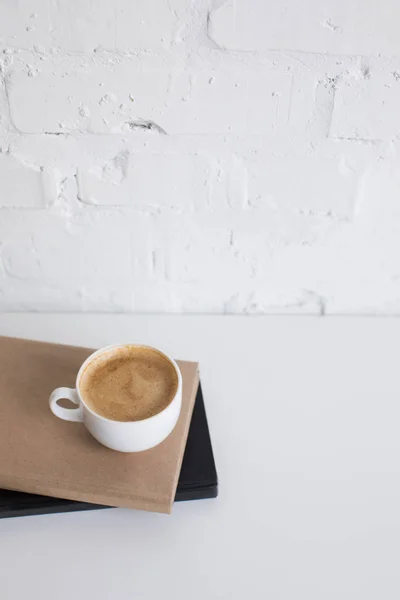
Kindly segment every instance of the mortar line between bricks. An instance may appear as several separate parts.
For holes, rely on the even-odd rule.
[[[248,56],[257,59],[268,59],[268,54],[282,54],[288,58],[292,58],[291,54],[304,56],[337,58],[362,59],[398,59],[398,55],[391,53],[386,54],[372,53],[356,53],[322,52],[285,48],[274,48],[257,50],[229,49],[217,47],[213,50],[230,58]],[[67,50],[62,51],[61,55],[66,58],[92,58],[96,56],[108,55],[138,59],[146,57],[153,58],[161,58],[166,55],[165,50],[144,49],[140,49],[136,52],[125,52],[121,50],[105,49],[92,49],[87,51],[82,52]],[[36,56],[49,54],[49,51],[40,52],[36,51],[31,47],[17,46],[6,44],[0,44],[0,48],[7,48],[17,51],[28,52]],[[184,54],[188,57],[197,51],[201,49],[201,45],[197,48],[185,47]],[[303,66],[309,69],[309,65],[302,63]],[[181,53],[180,59],[184,58]]]
[[[332,93],[332,95],[329,108],[330,110],[329,118],[326,137],[329,139],[332,139],[331,134],[331,129],[333,120],[335,105],[336,92],[336,88],[334,85],[331,89]]]
[[[294,81],[295,79],[294,74],[292,77],[289,95],[288,111],[287,120],[288,124],[290,121],[291,112],[292,106],[293,95],[294,87]]]

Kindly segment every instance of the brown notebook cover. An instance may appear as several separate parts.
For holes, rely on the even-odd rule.
[[[119,453],[106,448],[93,439],[82,424],[63,421],[52,414],[48,405],[48,399],[52,390],[60,386],[74,387],[76,375],[80,366],[92,351],[84,348],[10,338],[0,337],[0,488],[113,506],[133,508],[166,513],[170,513],[174,499],[199,379],[197,363],[178,361],[183,380],[183,398],[181,414],[176,427],[169,437],[158,446],[145,452],[129,454]]]

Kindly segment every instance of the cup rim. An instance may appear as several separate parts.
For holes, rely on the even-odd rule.
[[[180,369],[175,360],[162,350],[153,346],[137,342],[124,342],[110,345],[100,348],[87,357],[87,358],[82,364],[77,374],[75,388],[80,401],[84,406],[92,415],[101,420],[108,423],[116,423],[122,425],[138,425],[142,423],[148,423],[166,412],[182,391],[182,377]],[[84,371],[95,358],[102,355],[104,353],[111,350],[131,346],[140,348],[144,348],[158,352],[168,360],[173,366],[178,378],[178,386],[175,394],[167,406],[157,413],[147,418],[136,421],[121,421],[110,419],[99,414],[89,407],[82,397],[79,386],[81,377]]]

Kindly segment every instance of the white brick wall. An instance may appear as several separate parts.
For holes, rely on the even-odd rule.
[[[281,0],[116,0],[112,2],[25,0],[0,0],[0,310],[223,312],[400,313],[400,38],[398,34],[400,6],[393,0],[378,3],[355,0]]]

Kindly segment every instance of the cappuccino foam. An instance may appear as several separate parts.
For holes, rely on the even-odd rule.
[[[168,406],[176,394],[178,387],[178,379],[174,366],[162,353],[150,348],[131,345],[120,347],[106,352],[90,362],[81,375],[79,386],[82,397],[88,407],[101,416],[115,421],[139,421],[153,416],[160,412]]]

